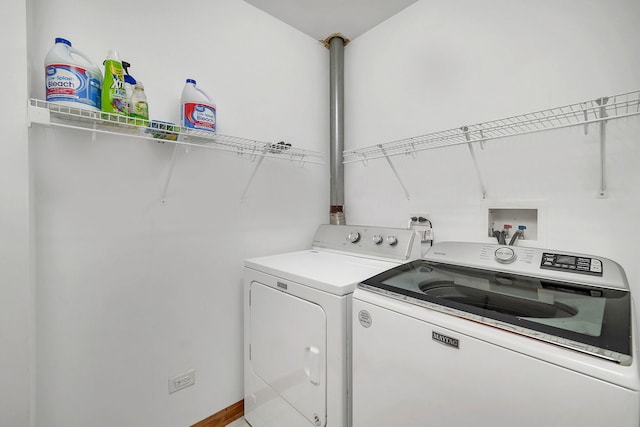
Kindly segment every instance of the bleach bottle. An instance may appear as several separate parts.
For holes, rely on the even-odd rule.
[[[45,57],[45,71],[46,101],[53,103],[96,111],[100,111],[101,103],[102,74],[99,67],[85,54],[72,47],[71,42],[63,38],[56,38],[54,45]]]
[[[216,106],[208,95],[202,90],[196,87],[196,81],[193,79],[187,79],[181,98],[181,120],[184,127],[188,129],[200,130],[216,132]]]
[[[127,116],[127,102],[123,67],[117,52],[112,49],[108,51],[107,59],[104,61],[105,69],[105,76],[102,91],[102,111],[109,113],[123,115]]]

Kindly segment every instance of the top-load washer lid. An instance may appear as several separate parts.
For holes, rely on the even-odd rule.
[[[295,282],[326,292],[338,295],[346,295],[352,293],[359,282],[365,279],[397,266],[399,262],[386,261],[318,250],[302,251],[250,259],[245,260],[245,267],[266,273],[276,277]]]
[[[381,293],[432,309],[586,353],[626,365],[631,363],[631,308],[630,295],[624,272],[618,264],[608,259],[587,255],[528,248],[516,248],[494,245],[450,242],[434,246],[423,259],[405,264],[366,280],[358,286],[363,289]]]

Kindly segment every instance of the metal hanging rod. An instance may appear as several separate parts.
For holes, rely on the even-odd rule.
[[[29,123],[88,131],[93,133],[93,139],[97,133],[116,135],[159,142],[165,142],[187,146],[193,146],[231,152],[244,155],[253,160],[258,156],[288,160],[302,164],[324,164],[322,153],[293,147],[289,144],[281,143],[272,143],[247,139],[233,136],[181,128],[173,124],[132,118],[114,114],[94,111],[46,102],[42,100],[29,99]],[[158,139],[159,134],[163,135]]]
[[[385,158],[402,154],[413,154],[420,151],[453,145],[473,143],[477,141],[483,143],[489,140],[579,125],[584,125],[587,133],[587,125],[640,114],[640,90],[630,92],[586,101],[492,121],[443,131],[435,132],[424,135],[353,150],[345,150],[343,154],[345,164],[361,161],[365,163],[369,160]]]

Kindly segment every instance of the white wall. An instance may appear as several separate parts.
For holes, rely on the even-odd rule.
[[[299,165],[285,161],[265,159],[243,201],[239,200],[256,164],[245,156],[205,149],[180,150],[165,204],[159,203],[174,146],[99,134],[93,143],[90,134],[67,130],[36,127],[31,132],[37,247],[37,427],[188,426],[242,399],[242,260],[248,257],[307,248],[318,224],[328,220],[328,165]],[[70,39],[74,46],[101,63],[110,47],[132,64],[131,73],[145,84],[152,119],[178,121],[179,97],[186,78],[194,78],[217,101],[219,133],[276,142],[283,139],[297,147],[325,152],[328,138],[328,53],[321,44],[239,0],[183,1],[160,7],[152,1],[81,2],[73,5],[75,18],[69,19],[69,4],[59,1],[34,0],[34,27],[30,45],[32,96],[44,98],[43,58],[57,35]],[[192,368],[196,370],[196,386],[168,395],[167,378]]]
[[[87,134],[35,127],[29,136],[35,185],[33,194],[37,244],[36,264],[37,398],[36,427],[189,425],[241,399],[241,294],[242,258],[302,248],[308,245],[316,225],[327,220],[328,167],[265,160],[243,203],[239,198],[256,163],[230,154],[206,150],[181,151],[165,205],[159,204],[172,146],[99,135],[95,144]],[[349,44],[346,50],[346,148],[356,148],[640,88],[640,60],[636,54],[640,8],[635,1],[510,2],[506,0],[442,2],[422,0]],[[318,43],[240,1],[184,1],[161,9],[152,1],[100,3],[94,0],[73,5],[76,19],[70,21],[66,2],[35,0],[29,51],[32,96],[43,98],[42,59],[56,36],[65,36],[100,63],[112,46],[133,64],[130,72],[145,83],[152,118],[174,121],[184,78],[193,77],[217,99],[221,133],[275,141],[283,139],[303,148],[327,151],[327,51]],[[495,141],[478,153],[490,199],[536,201],[547,206],[547,247],[602,254],[622,262],[633,285],[640,277],[635,261],[640,233],[634,222],[639,213],[637,179],[639,118],[609,122],[609,198],[597,199],[599,159],[595,126],[586,137],[579,128]],[[427,208],[434,223],[437,240],[482,240],[486,227],[484,206],[466,146],[421,152],[417,159],[393,158],[412,196],[407,201],[384,160],[346,166],[346,213],[348,222],[404,226],[410,211]],[[15,353],[2,353],[2,362],[18,367],[10,381],[24,397],[18,377],[26,372],[28,294],[26,256],[20,255],[7,274],[20,276],[13,286],[2,288],[3,311],[15,325]],[[9,161],[12,184],[0,184],[3,198],[26,193],[23,138],[22,113],[14,109],[4,125],[16,134],[17,163]],[[166,378],[190,368],[197,369],[196,386],[168,396]],[[12,255],[27,252],[26,199],[19,200],[16,217],[19,231]],[[26,399],[17,397],[16,415],[24,419]],[[7,31],[22,30],[18,19]]]
[[[4,41],[0,48],[0,55],[3,59],[3,95],[0,99],[0,126],[2,130],[2,140],[0,144],[0,365],[0,413],[0,426],[25,427],[29,425],[30,362],[31,298],[29,251],[29,180],[26,114],[27,109],[26,38],[26,9],[24,0],[10,0],[2,3],[3,23],[0,27],[0,36]]]
[[[634,0],[592,1],[575,0],[555,1],[464,0],[453,2],[421,0],[352,42],[346,49],[346,149],[357,148],[611,95],[640,89],[640,58],[637,54],[637,43],[640,38],[640,3]],[[431,214],[437,240],[486,241],[488,203],[518,201],[530,202],[546,208],[546,233],[539,244],[552,248],[597,254],[619,261],[627,271],[631,285],[640,296],[640,270],[636,258],[640,250],[640,230],[636,222],[640,214],[639,135],[640,116],[608,122],[607,174],[609,198],[599,199],[599,143],[597,126],[592,125],[585,137],[583,126],[493,141],[476,150],[488,194],[484,202],[468,149],[465,145],[420,152],[416,158],[401,156],[392,159],[411,196],[408,201],[385,159],[346,165],[345,209],[348,222],[405,226],[410,212],[425,210]]]

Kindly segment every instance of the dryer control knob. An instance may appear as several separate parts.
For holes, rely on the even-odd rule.
[[[374,244],[378,245],[382,243],[384,239],[383,238],[381,235],[375,235],[374,234],[373,239]]]
[[[387,240],[387,243],[391,246],[395,246],[398,242],[397,238],[398,237],[390,235],[392,236],[388,236],[386,240]]]
[[[347,240],[352,243],[357,243],[360,239],[360,233],[356,231],[352,231],[354,232],[350,232],[347,237]]]
[[[515,261],[516,257],[516,253],[515,252],[512,248],[505,247],[501,248],[500,248],[495,251],[495,257],[498,262],[506,264]]]

